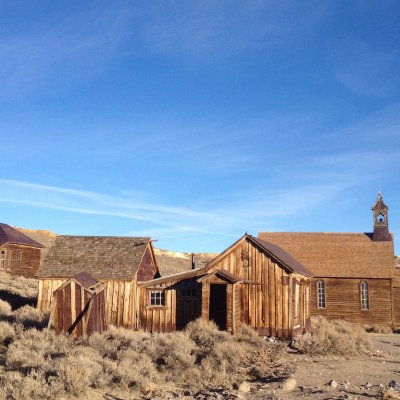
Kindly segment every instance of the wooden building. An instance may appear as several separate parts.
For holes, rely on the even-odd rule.
[[[0,271],[4,271],[14,275],[24,276],[32,279],[40,266],[42,245],[16,229],[6,224],[0,223]]]
[[[95,332],[101,333],[106,329],[105,310],[105,303],[104,286],[96,279],[86,272],[81,272],[70,279],[53,292],[53,300],[50,322],[54,323],[55,330],[56,334],[64,333],[77,337],[85,335],[89,335]]]
[[[313,275],[311,289],[311,314],[324,316],[331,319],[336,318],[364,324],[399,325],[400,309],[400,281],[394,265],[394,248],[393,239],[388,229],[388,209],[379,192],[377,200],[372,208],[373,213],[374,229],[373,233],[312,233],[260,232],[257,237],[275,244],[283,249],[297,260],[307,266]]]
[[[155,260],[151,239],[138,237],[107,237],[73,236],[58,236],[49,249],[36,275],[39,280],[39,290],[37,307],[43,312],[50,310],[54,298],[53,292],[78,273],[85,271],[101,282],[104,287],[106,324],[136,329],[138,325],[138,296],[137,283],[153,279],[159,276],[157,264]]]
[[[239,324],[246,324],[257,330],[260,334],[281,337],[291,337],[310,330],[310,272],[300,263],[279,247],[250,235],[245,235],[210,262],[207,267],[145,282],[139,284],[139,328],[147,331],[160,332],[184,328],[187,323],[199,317],[214,321],[222,329],[235,333]]]

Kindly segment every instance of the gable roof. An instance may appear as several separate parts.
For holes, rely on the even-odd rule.
[[[273,243],[257,238],[253,236],[249,235],[252,241],[256,243],[264,250],[269,253],[275,258],[287,267],[291,272],[299,274],[310,277],[313,275],[303,264],[293,257],[287,252],[277,245]]]
[[[313,274],[303,265],[282,248],[272,243],[267,242],[251,235],[246,233],[239,239],[230,246],[211,261],[205,269],[210,269],[215,263],[223,257],[243,239],[249,240],[254,245],[260,248],[260,250],[270,257],[274,258],[280,265],[290,273],[297,273],[309,277]]]
[[[376,201],[372,208],[372,210],[380,210],[384,209],[388,210],[388,208],[386,204],[384,202],[382,197],[381,192],[378,192],[378,196]]]
[[[71,277],[83,271],[87,272],[95,278],[102,280],[132,280],[135,276],[137,270],[143,257],[148,245],[151,244],[151,239],[147,237],[110,237],[88,236],[57,236],[52,247],[51,246],[39,269],[35,276],[40,278],[63,277]]]
[[[58,288],[53,291],[53,296],[56,296],[56,293],[62,290],[73,281],[77,283],[83,288],[88,291],[91,295],[96,294],[104,290],[104,286],[96,279],[87,272],[83,270],[83,272],[77,274],[73,277],[69,279],[62,285]]]
[[[372,241],[372,234],[368,233],[315,233],[293,232],[259,232],[258,238],[267,241],[280,247],[308,268],[314,276],[321,277],[388,278],[392,276],[394,269],[394,252],[393,241],[380,242]]]
[[[232,284],[237,283],[243,281],[241,280],[243,279],[236,275],[231,273],[228,271],[224,269],[219,269],[210,272],[196,280],[198,281],[196,282],[202,282],[213,276],[217,275],[221,277],[225,280]]]
[[[23,245],[40,248],[44,247],[40,243],[32,239],[23,233],[12,227],[7,224],[0,223],[0,246],[7,243]]]

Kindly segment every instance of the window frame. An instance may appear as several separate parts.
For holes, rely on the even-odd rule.
[[[23,250],[19,249],[17,251],[17,267],[21,267],[22,261],[22,251]]]
[[[149,291],[148,289],[149,295],[148,299],[149,301],[149,308],[165,308],[166,306],[166,301],[165,290],[163,289],[150,289]]]
[[[12,260],[12,250],[9,249],[7,252],[6,268],[8,268],[5,270],[9,271],[11,270]]]
[[[368,311],[370,310],[369,291],[369,287],[368,282],[365,281],[365,280],[360,282],[360,303],[361,311]],[[365,297],[366,294],[366,299]]]
[[[326,309],[326,285],[324,280],[323,279],[319,279],[316,283],[317,306],[317,309]],[[321,288],[320,286],[321,283]]]
[[[6,254],[5,250],[1,250],[0,253],[0,270],[4,270],[5,272],[6,268]]]
[[[299,316],[300,291],[300,287],[299,282],[295,281],[295,303],[294,318],[298,318]]]

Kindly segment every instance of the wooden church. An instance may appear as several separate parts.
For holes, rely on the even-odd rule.
[[[388,208],[384,202],[380,192],[376,201],[372,208],[373,218],[373,233],[342,233],[270,232],[260,232],[258,237],[279,246],[309,269],[312,275],[311,284],[311,297],[310,306],[312,315],[320,315],[333,319],[343,319],[353,322],[369,325],[383,325],[400,326],[400,283],[399,274],[395,267],[395,261],[393,237],[388,228]]]

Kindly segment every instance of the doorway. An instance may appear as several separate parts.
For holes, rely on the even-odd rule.
[[[214,321],[216,323],[220,330],[226,330],[227,324],[227,286],[223,284],[211,284],[210,287],[209,317],[209,319]]]

